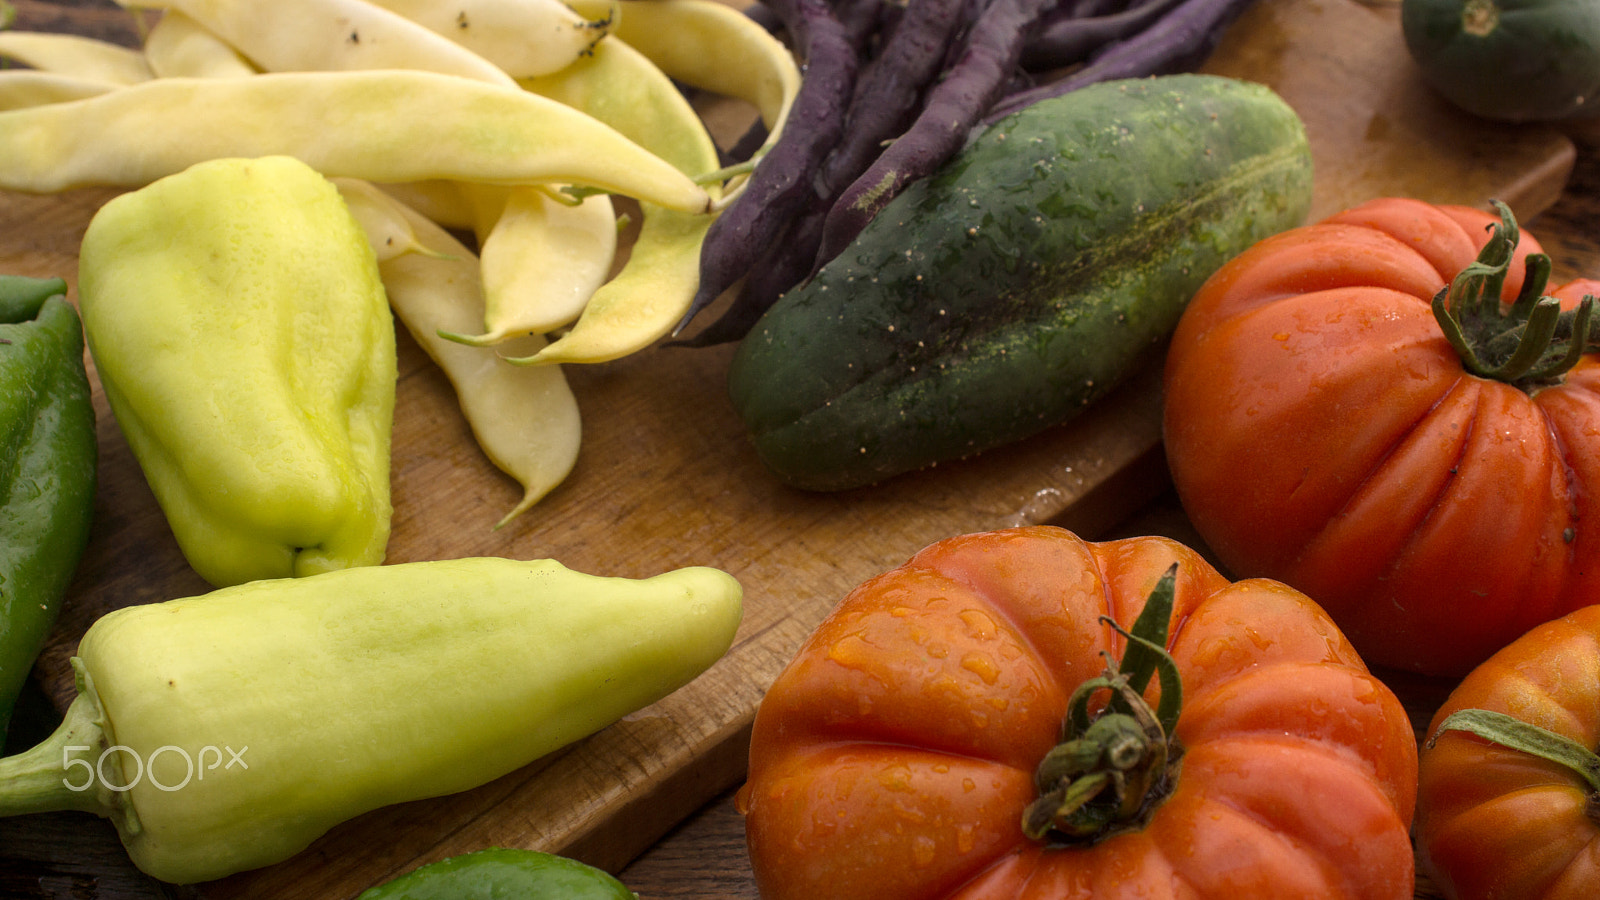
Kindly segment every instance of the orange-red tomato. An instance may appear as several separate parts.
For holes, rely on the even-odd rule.
[[[1192,300],[1173,337],[1165,372],[1165,443],[1179,498],[1201,536],[1233,575],[1272,577],[1302,590],[1328,610],[1369,664],[1458,676],[1525,631],[1600,594],[1600,357],[1589,353],[1558,383],[1524,387],[1469,374],[1431,312],[1431,299],[1472,261],[1499,219],[1484,211],[1391,198],[1368,203],[1321,222],[1269,238],[1223,266]],[[1524,232],[1501,294],[1509,302],[1522,286],[1523,259],[1540,247]],[[1600,294],[1600,282],[1578,281],[1551,292],[1570,307],[1585,293]]]
[[[740,792],[753,870],[767,900],[980,900],[1068,900],[1072,898],[1411,898],[1414,888],[1414,856],[1407,832],[1414,804],[1416,749],[1414,730],[1394,695],[1370,673],[1327,615],[1303,594],[1266,579],[1230,583],[1192,550],[1163,537],[1089,543],[1058,527],[1031,527],[949,538],[853,590],[823,621],[765,695],[754,722],[748,781]],[[1174,731],[1183,753],[1170,789],[1141,827],[1083,847],[1048,846],[1025,837],[1020,820],[1036,793],[1035,768],[1059,740],[1068,697],[1106,667],[1105,652],[1120,657],[1124,641],[1101,617],[1131,626],[1166,568],[1179,563],[1168,647],[1182,677],[1183,708]]]
[[[1440,889],[1456,900],[1591,900],[1600,893],[1600,811],[1593,789],[1576,773],[1560,765],[1457,731],[1446,731],[1421,755],[1417,828],[1418,859]],[[1431,736],[1446,717],[1463,709],[1485,709],[1506,714],[1571,739],[1592,751],[1600,745],[1600,606],[1590,606],[1531,630],[1481,664],[1454,690],[1429,727]]]

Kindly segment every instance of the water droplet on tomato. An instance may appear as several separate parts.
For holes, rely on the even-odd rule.
[[[962,657],[961,664],[962,668],[972,672],[977,675],[985,684],[992,685],[996,683],[1001,672],[990,656],[974,652],[969,652]]]
[[[967,626],[972,637],[982,640],[993,640],[998,634],[998,627],[993,618],[983,611],[976,609],[968,609],[960,613],[960,618]]]

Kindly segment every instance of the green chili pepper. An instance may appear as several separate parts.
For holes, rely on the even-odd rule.
[[[637,895],[605,871],[566,857],[531,850],[491,848],[460,855],[422,866],[391,881],[363,892],[356,900],[537,900],[637,900]]]
[[[82,330],[75,310],[65,299],[66,285],[63,280],[0,276],[0,449],[0,744],[4,739],[12,707],[51,626],[88,540],[95,488],[97,454],[94,415],[84,363]]]
[[[104,204],[88,226],[80,251],[79,288],[86,337],[110,406],[187,560],[204,579],[218,587],[259,579],[295,576],[383,561],[391,525],[390,446],[396,378],[395,331],[373,251],[332,183],[304,164],[288,157],[207,161]]]
[[[115,610],[85,633],[74,661],[79,692],[56,732],[28,751],[0,760],[0,816],[74,808],[110,818],[136,866],[157,879],[177,883],[204,881],[288,859],[338,823],[378,807],[466,790],[500,777],[654,702],[691,680],[727,652],[740,621],[742,589],[732,575],[693,566],[638,580],[575,573],[556,562],[475,558],[352,568],[307,577],[255,581],[191,598]]]

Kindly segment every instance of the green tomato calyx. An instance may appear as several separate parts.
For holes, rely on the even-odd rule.
[[[1029,839],[1061,846],[1085,846],[1142,827],[1174,786],[1182,750],[1174,735],[1181,706],[1182,688],[1175,662],[1164,649],[1175,594],[1176,564],[1172,565],[1157,584],[1130,633],[1108,617],[1101,620],[1128,640],[1121,664],[1114,667],[1108,655],[1105,674],[1080,684],[1069,700],[1060,743],[1047,754],[1037,768],[1035,778],[1039,794],[1023,813],[1022,828]],[[1153,710],[1142,694],[1152,675],[1160,675],[1159,706]],[[1106,690],[1112,697],[1098,713],[1090,714],[1090,701]]]
[[[1502,219],[1476,259],[1431,300],[1435,318],[1469,373],[1519,386],[1525,390],[1558,381],[1594,346],[1593,315],[1596,298],[1586,295],[1575,309],[1563,310],[1558,299],[1543,294],[1550,275],[1552,261],[1543,253],[1526,256],[1524,281],[1517,299],[1504,307],[1500,297],[1520,235],[1513,215],[1505,203],[1494,201]]]
[[[1572,739],[1500,712],[1481,709],[1459,710],[1444,719],[1425,745],[1431,749],[1445,732],[1455,731],[1468,733],[1493,743],[1561,765],[1583,779],[1588,789],[1585,813],[1590,820],[1600,825],[1600,755]]]

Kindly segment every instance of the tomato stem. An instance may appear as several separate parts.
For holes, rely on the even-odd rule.
[[[1475,261],[1462,270],[1431,302],[1435,318],[1469,373],[1526,388],[1559,380],[1591,347],[1594,296],[1585,296],[1574,310],[1562,311],[1559,300],[1543,295],[1552,267],[1547,254],[1530,254],[1526,257],[1524,282],[1516,300],[1505,308],[1500,300],[1520,233],[1510,209],[1504,203],[1494,201],[1502,217]]]
[[[1440,723],[1427,745],[1430,749],[1445,732],[1454,731],[1469,733],[1505,747],[1550,761],[1566,767],[1585,781],[1590,789],[1585,811],[1591,819],[1600,822],[1600,755],[1572,739],[1500,712],[1480,709],[1468,709],[1455,712]]]
[[[1069,700],[1060,743],[1039,763],[1035,779],[1040,795],[1024,812],[1022,828],[1032,840],[1069,845],[1091,844],[1111,836],[1142,827],[1156,806],[1171,792],[1182,750],[1173,736],[1181,709],[1182,685],[1175,661],[1164,649],[1174,602],[1177,565],[1171,566],[1158,582],[1130,633],[1107,616],[1101,620],[1127,640],[1121,664],[1113,667],[1108,653],[1105,673],[1080,685]],[[1160,678],[1161,694],[1158,708],[1153,710],[1142,694],[1152,675]],[[1089,712],[1091,701],[1104,690],[1112,697],[1096,715]]]

